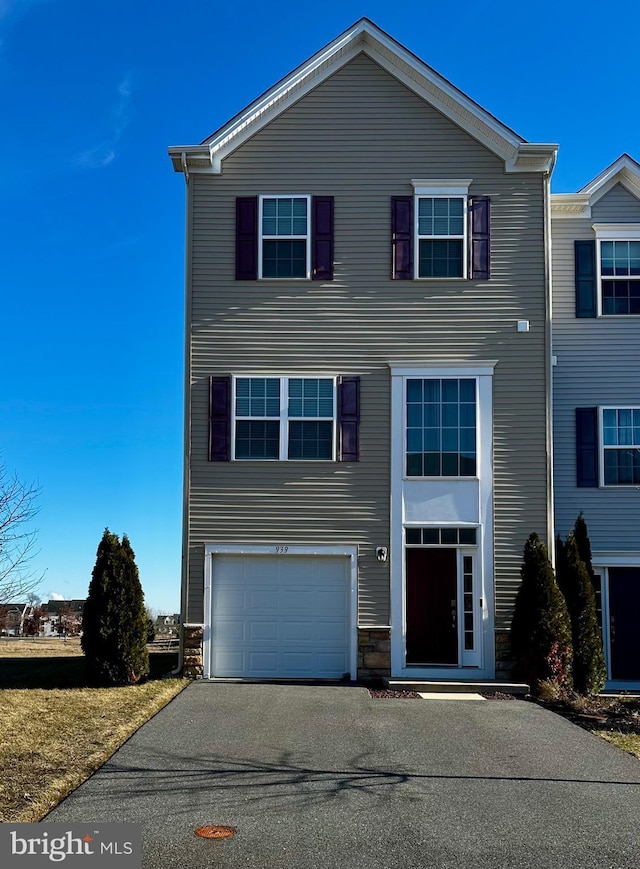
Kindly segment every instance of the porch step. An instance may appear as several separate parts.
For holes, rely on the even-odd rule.
[[[518,695],[525,695],[529,693],[530,689],[526,683],[507,682],[494,680],[490,681],[440,681],[387,678],[383,680],[386,687],[395,690],[415,691],[419,693],[478,693],[482,692],[491,693],[500,693]]]

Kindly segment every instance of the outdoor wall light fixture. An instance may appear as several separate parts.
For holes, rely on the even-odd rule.
[[[388,555],[388,551],[387,547],[376,547],[376,557],[379,562],[386,562]]]

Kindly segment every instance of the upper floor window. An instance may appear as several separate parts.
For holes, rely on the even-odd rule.
[[[256,460],[335,460],[336,391],[334,378],[292,377],[237,377],[235,381],[234,446],[234,458]]]
[[[601,409],[602,447],[602,465],[603,481],[604,486],[640,485],[640,408],[615,408],[605,407]]]
[[[472,179],[411,179],[413,196],[397,195],[391,197],[391,276],[393,280],[429,279],[433,280],[454,279],[488,280],[490,276],[490,198],[485,195],[468,195]]]
[[[623,314],[640,314],[640,240],[607,240],[603,239],[599,241],[600,247],[601,307],[602,315]]]
[[[260,196],[260,235],[259,278],[310,278],[310,219],[309,214],[310,196]]]
[[[309,279],[319,281],[333,281],[334,251],[334,197],[325,195],[255,195],[236,197],[236,231],[235,280],[252,281],[259,279]]]
[[[465,216],[466,206],[466,197],[426,196],[416,196],[418,251],[418,278],[459,278],[465,276],[466,222]]]
[[[475,477],[477,472],[476,420],[476,380],[472,378],[447,378],[435,379],[409,378],[406,382],[406,475],[412,477]]]
[[[576,317],[582,318],[623,315],[640,315],[640,224],[593,224],[595,238],[574,240],[575,264],[575,285]]]

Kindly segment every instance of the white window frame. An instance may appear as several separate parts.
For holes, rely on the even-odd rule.
[[[260,194],[258,208],[258,280],[277,280],[292,281],[309,280],[311,276],[311,196],[307,194]],[[296,235],[287,236],[281,235],[263,235],[263,202],[268,199],[306,199],[307,217],[307,229],[306,236]],[[268,240],[284,241],[291,240],[299,241],[304,239],[306,243],[306,268],[304,277],[263,277],[263,241]]]
[[[456,281],[468,279],[468,248],[469,244],[468,215],[468,189],[473,179],[458,180],[450,179],[437,180],[429,179],[412,179],[411,183],[414,189],[414,235],[413,244],[415,253],[414,258],[414,278],[418,280],[439,281]],[[463,200],[463,235],[432,236],[422,235],[419,232],[419,199],[446,199],[459,198]],[[419,276],[420,254],[420,240],[462,240],[462,274],[458,276],[445,277]]]
[[[605,482],[605,467],[604,462],[605,450],[616,450],[640,448],[640,445],[631,445],[617,446],[609,445],[605,446],[604,441],[604,431],[603,418],[605,410],[613,410],[617,411],[622,410],[640,410],[640,405],[607,405],[598,407],[598,430],[599,486],[601,488],[619,489],[628,488],[638,488],[638,484],[631,483],[615,484]]]
[[[627,318],[640,316],[640,314],[603,314],[602,280],[637,280],[640,284],[640,277],[622,276],[602,276],[601,261],[601,241],[627,242],[632,241],[640,241],[640,224],[594,224],[593,228],[596,235],[596,264],[597,286],[597,307],[598,317],[612,318],[621,317]]]
[[[403,479],[410,481],[436,480],[441,481],[462,481],[479,479],[480,458],[480,404],[479,379],[476,374],[461,374],[436,373],[425,376],[404,375],[403,381]],[[407,475],[407,430],[408,426],[407,385],[409,379],[430,380],[475,380],[475,437],[476,471],[475,475]]]
[[[325,463],[337,460],[337,377],[333,375],[326,375],[294,374],[283,376],[279,375],[259,373],[233,375],[232,380],[232,406],[231,421],[232,461],[265,462],[288,461],[296,463],[305,462],[312,462]],[[330,380],[333,385],[333,418],[325,417],[289,417],[289,381],[295,379],[320,380]],[[289,449],[289,421],[303,421],[308,422],[331,421],[333,425],[332,436],[332,450],[330,459],[290,459],[288,455]],[[278,379],[280,384],[280,411],[279,416],[261,417],[237,417],[237,381],[245,379]],[[273,459],[265,458],[236,458],[236,425],[238,421],[263,421],[279,422],[279,456]]]

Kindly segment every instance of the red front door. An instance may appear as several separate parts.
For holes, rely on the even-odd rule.
[[[406,549],[406,665],[458,665],[457,587],[457,553],[455,549],[436,548],[432,549]]]

